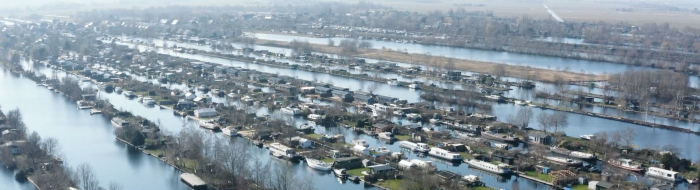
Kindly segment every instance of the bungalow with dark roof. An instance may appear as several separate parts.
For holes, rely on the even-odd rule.
[[[316,86],[314,91],[322,97],[330,97],[334,94],[330,93],[332,92],[332,89],[326,87],[320,86]]]
[[[341,98],[342,101],[347,102],[352,102],[353,100],[353,96],[352,92],[347,91],[333,90],[331,92],[333,96],[340,98]]]
[[[376,133],[389,132],[393,132],[394,127],[393,124],[391,124],[378,123],[373,125],[374,129],[375,127],[375,131]]]

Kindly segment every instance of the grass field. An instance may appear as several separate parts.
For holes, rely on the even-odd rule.
[[[361,177],[365,175],[361,173],[364,171],[368,171],[370,169],[368,168],[357,168],[359,169],[347,170],[347,174],[356,176]]]
[[[377,185],[388,188],[394,190],[401,190],[405,189],[401,184],[402,179],[392,179],[390,180],[386,180],[382,182],[377,182]]]
[[[537,171],[530,171],[525,173],[527,174],[525,175],[531,176],[544,181],[551,182],[552,180],[551,176],[546,174],[543,174]]]

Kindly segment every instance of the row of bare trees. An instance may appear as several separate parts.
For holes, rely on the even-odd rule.
[[[41,189],[67,189],[70,187],[78,187],[84,190],[105,190],[99,184],[97,177],[88,164],[81,164],[74,170],[65,164],[65,159],[57,159],[62,157],[60,150],[61,146],[58,140],[51,137],[42,139],[36,131],[26,135],[26,127],[23,116],[19,109],[13,109],[7,113],[6,125],[18,132],[16,136],[7,135],[0,138],[1,144],[12,142],[21,147],[19,154],[25,155],[21,157],[15,157],[13,151],[8,147],[0,147],[0,160],[7,168],[18,169],[16,177],[19,180],[26,180],[27,177],[31,177],[36,185]],[[115,183],[111,183],[108,190],[122,190],[121,185]]]
[[[267,162],[263,162],[253,155],[250,149],[251,145],[242,140],[230,142],[226,139],[207,134],[190,126],[186,126],[176,135],[172,137],[174,141],[168,144],[165,155],[171,160],[174,160],[179,167],[192,168],[200,175],[206,179],[227,179],[222,186],[244,189],[287,190],[301,190],[314,189],[312,181],[309,176],[300,176],[294,175],[289,165],[283,163]],[[192,160],[195,162],[188,162],[185,160]]]

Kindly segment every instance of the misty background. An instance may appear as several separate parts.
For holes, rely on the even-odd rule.
[[[687,26],[694,27],[700,27],[700,1],[694,0],[555,0],[451,0],[375,0],[370,2],[384,5],[400,11],[410,11],[424,13],[432,11],[447,11],[451,9],[462,8],[468,11],[485,11],[500,17],[516,17],[527,16],[537,19],[549,18],[554,19],[550,14],[545,6],[565,21],[602,21],[615,23],[620,22],[626,22],[639,25],[650,23],[669,23],[670,27],[682,28]],[[233,6],[292,5],[313,4],[321,1],[295,0],[160,0],[143,1],[139,0],[27,0],[22,1],[8,0],[0,0],[0,16],[5,17],[48,16],[68,16],[77,11],[83,11],[120,8],[140,8],[170,6]],[[362,2],[357,0],[349,0],[341,2],[351,3]]]

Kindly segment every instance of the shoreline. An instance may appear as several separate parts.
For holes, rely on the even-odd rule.
[[[452,58],[420,54],[396,52],[398,51],[358,49],[358,54],[354,57],[362,57],[381,60],[405,63],[430,67],[439,68],[441,63],[454,62],[454,69],[479,73],[492,74],[495,67],[498,65],[504,66],[505,72],[504,76],[525,79],[535,80],[545,82],[556,82],[558,78],[569,81],[602,81],[607,80],[608,75],[596,75],[536,68],[527,66],[521,66],[499,63],[478,61]],[[342,48],[316,44],[310,44],[315,52],[334,54],[339,54]],[[282,41],[255,39],[255,44],[260,45],[289,48],[288,42]],[[427,63],[426,61],[436,62],[434,63]]]

